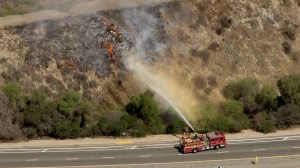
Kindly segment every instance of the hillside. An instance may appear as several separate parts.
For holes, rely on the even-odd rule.
[[[141,7],[101,11],[91,14],[84,14],[51,20],[47,20],[15,26],[7,26],[0,29],[0,65],[1,83],[16,82],[21,83],[27,93],[36,88],[56,98],[69,89],[79,91],[85,96],[91,98],[103,106],[110,108],[117,108],[128,102],[129,98],[147,87],[143,82],[152,86],[156,85],[174,100],[180,108],[187,112],[204,100],[215,102],[223,100],[221,90],[228,81],[245,77],[254,77],[260,80],[262,84],[269,84],[274,85],[281,76],[293,73],[300,73],[299,65],[300,61],[300,40],[299,36],[300,16],[300,2],[295,0],[269,1],[252,0],[248,1],[236,1],[206,0],[200,1],[193,0],[187,1],[166,2],[159,5],[152,5]]]

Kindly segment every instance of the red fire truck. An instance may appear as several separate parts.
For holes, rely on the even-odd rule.
[[[193,137],[182,137],[182,139],[180,141],[180,149],[181,149],[183,153],[187,153],[191,152],[195,153],[199,151],[201,151],[213,149],[218,150],[218,149],[226,146],[226,139],[224,133],[217,131],[216,132],[212,132],[204,134],[199,135],[197,134]]]

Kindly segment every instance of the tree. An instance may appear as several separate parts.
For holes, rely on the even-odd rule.
[[[238,101],[234,100],[226,100],[225,102],[221,104],[221,110],[226,118],[228,119],[229,132],[239,132],[243,129],[249,128],[250,126],[250,121],[248,117],[244,113],[244,108],[242,103]]]
[[[278,95],[277,94],[274,88],[269,86],[264,86],[255,96],[255,101],[257,105],[257,107],[259,111],[263,111],[264,110],[268,112],[276,110],[277,106],[277,104],[276,99]]]
[[[163,121],[166,126],[166,133],[172,134],[183,133],[184,129],[186,125],[185,123],[175,110],[173,108],[169,107],[166,111],[161,114],[161,119],[162,117]]]
[[[227,118],[222,114],[212,105],[205,105],[203,108],[202,116],[200,120],[198,121],[196,126],[196,130],[202,133],[217,131],[229,132],[229,123],[230,125],[228,118]]]
[[[278,80],[277,85],[280,91],[281,95],[282,96],[284,101],[288,104],[288,103],[295,104],[299,107],[300,107],[300,75],[288,75],[290,76],[285,76]]]
[[[28,137],[33,137],[37,135],[33,135],[34,133],[39,135],[37,136],[47,136],[51,133],[52,125],[51,113],[56,110],[55,109],[55,105],[50,101],[48,96],[47,94],[37,90],[33,90],[30,96],[26,102],[26,106],[24,109],[24,124],[25,126],[30,128],[31,129],[27,129]]]
[[[257,111],[257,105],[255,101],[255,95],[258,93],[259,89],[259,84],[256,78],[246,78],[235,81],[233,81],[226,85],[223,90],[223,95],[228,99],[238,100],[238,101],[242,102],[245,110],[245,113],[249,114],[252,117]]]
[[[74,115],[74,112],[77,106],[80,102],[81,97],[80,94],[80,93],[70,90],[62,97],[58,104],[58,108],[59,112],[66,116],[69,119],[73,119]]]
[[[5,141],[17,140],[24,136],[21,128],[18,122],[15,122],[16,118],[16,113],[10,109],[8,104],[9,104],[8,100],[4,93],[1,90],[0,93],[0,135],[0,140]]]
[[[260,112],[254,116],[254,126],[253,128],[257,131],[264,133],[268,133],[273,132],[276,130],[274,118],[271,114],[264,112]]]
[[[167,128],[167,133],[175,134],[180,133],[182,133],[186,124],[180,119],[175,119]]]
[[[259,90],[259,84],[256,78],[245,78],[236,81],[232,81],[225,86],[223,90],[223,94],[225,97],[226,98],[236,100],[240,100],[243,98],[255,95]]]
[[[25,104],[24,97],[23,89],[16,83],[8,83],[2,87],[2,90],[8,99],[9,105],[14,109],[21,109],[23,108]]]
[[[79,136],[84,136],[89,134],[93,127],[96,123],[98,118],[96,114],[97,109],[96,105],[92,102],[88,100],[83,99],[79,93],[74,91],[68,91],[59,101],[57,105],[57,110],[59,114],[56,114],[56,117],[54,126],[54,130],[52,133],[55,137],[64,138],[75,138]]]
[[[25,126],[37,128],[40,123],[41,123],[42,119],[42,114],[48,107],[48,98],[47,94],[41,92],[37,90],[34,90],[31,94],[30,98],[29,99],[26,104],[27,104],[27,108],[26,106],[24,114],[25,122]]]
[[[59,122],[55,123],[52,134],[53,134],[54,137],[59,139],[74,138],[80,137],[81,135],[82,129],[81,131],[79,123],[75,122],[67,121],[63,121],[65,122]]]
[[[125,109],[128,113],[137,117],[138,118],[142,119],[143,121],[147,126],[148,132],[152,134],[157,134],[165,132],[165,128],[159,115],[159,110],[158,106],[153,97],[154,97],[154,93],[150,91],[145,92],[131,98],[129,103],[126,105]]]

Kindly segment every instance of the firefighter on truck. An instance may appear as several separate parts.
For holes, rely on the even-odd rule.
[[[215,131],[217,132],[212,132],[198,135],[197,132],[192,138],[189,134],[187,137],[185,133],[180,141],[180,149],[181,149],[183,153],[188,153],[192,152],[195,153],[201,151],[213,149],[218,150],[218,149],[226,146],[226,140],[225,136],[223,132]]]

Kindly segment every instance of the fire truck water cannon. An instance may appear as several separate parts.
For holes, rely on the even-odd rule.
[[[197,133],[193,136],[186,136],[184,135],[180,141],[180,149],[181,149],[183,153],[195,153],[201,151],[209,150],[213,149],[217,150],[226,146],[226,140],[225,135],[223,132],[215,131],[217,132],[212,132],[204,134],[197,134]]]

